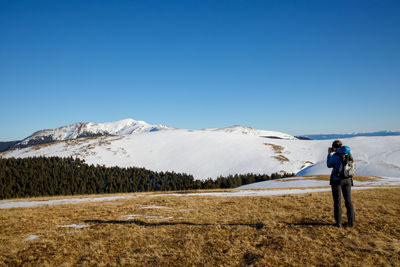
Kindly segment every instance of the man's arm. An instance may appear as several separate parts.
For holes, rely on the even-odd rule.
[[[333,168],[334,166],[334,159],[333,157],[334,153],[332,148],[329,148],[328,150],[327,163],[327,167],[329,168]]]

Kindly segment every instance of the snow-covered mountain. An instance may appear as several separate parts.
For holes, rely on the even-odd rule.
[[[53,129],[40,130],[28,137],[7,147],[7,150],[11,150],[17,148],[22,148],[64,140],[86,137],[90,137],[108,135],[127,135],[148,132],[153,132],[163,130],[171,130],[176,129],[163,125],[153,125],[143,121],[139,121],[132,119],[119,120],[121,121],[101,123],[81,122]],[[285,139],[296,139],[295,137],[281,132],[260,130],[255,129],[243,126],[232,126],[224,128],[203,129],[206,131],[211,131],[233,133],[258,136],[270,138]]]
[[[156,131],[173,129],[163,125],[152,125],[142,121],[138,121],[131,119],[126,119],[121,121],[102,123],[80,122],[54,129],[41,130],[36,132],[13,146],[12,149],[17,148],[22,148],[42,144],[63,140],[73,139],[77,138],[107,135],[125,135],[135,133],[151,132]]]
[[[175,129],[152,131],[150,127],[144,128],[135,134],[109,135],[87,138],[68,139],[49,144],[30,147],[3,152],[1,157],[24,157],[43,156],[78,157],[84,159],[87,163],[110,166],[131,167],[129,166],[142,167],[156,171],[172,171],[191,174],[198,179],[214,178],[233,174],[256,173],[271,173],[283,171],[297,173],[302,175],[323,174],[329,174],[331,170],[326,167],[326,161],[327,149],[332,145],[332,140],[300,140],[288,137],[287,139],[265,138],[257,134],[242,133],[242,129],[246,128],[237,126],[220,129],[191,130]],[[356,173],[362,175],[400,177],[400,136],[387,136],[385,137],[356,137],[343,140],[345,144],[350,146],[355,159],[357,168]],[[133,131],[121,126],[119,133],[128,133]]]

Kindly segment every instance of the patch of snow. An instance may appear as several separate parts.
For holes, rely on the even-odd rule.
[[[291,188],[296,187],[307,188],[314,187],[329,186],[329,181],[321,180],[316,180],[312,177],[304,177],[286,178],[274,180],[270,180],[266,181],[249,184],[238,187],[236,189],[246,189],[269,188]],[[371,177],[375,180],[371,181],[354,181],[354,186],[372,186],[376,187],[383,186],[388,186],[392,185],[395,186],[400,185],[400,178],[384,177],[377,178]]]
[[[196,209],[190,208],[188,209],[179,209],[176,211],[183,212],[189,211],[193,211]]]
[[[364,181],[366,182],[354,181],[355,186],[356,185],[360,185],[381,186],[396,186],[400,185],[400,178],[396,177],[381,177],[379,178],[374,178],[377,180],[373,181]]]
[[[66,228],[71,228],[82,229],[86,227],[90,227],[87,225],[83,225],[72,224],[68,225],[57,225],[57,227]]]
[[[37,239],[41,236],[39,235],[31,235],[27,238],[22,240],[22,241],[26,241],[24,242]]]
[[[290,189],[268,190],[242,190],[229,192],[225,192],[193,193],[186,194],[183,196],[205,196],[226,197],[237,197],[260,196],[271,196],[278,195],[299,194],[328,191],[331,189],[329,188],[320,188],[308,189],[304,188],[306,189]],[[179,196],[179,194],[175,194],[175,196]]]
[[[135,197],[137,196],[135,196],[129,195],[131,196],[122,196],[102,197],[98,197],[76,198],[70,198],[53,200],[37,201],[0,201],[0,209],[17,208],[35,207],[42,206],[50,205],[69,204],[77,204],[87,202],[96,202],[109,201],[119,199],[123,199]]]
[[[143,215],[137,214],[133,214],[131,215],[127,215],[125,216],[126,220],[134,220],[139,217],[141,218],[150,219],[148,220],[161,219],[172,219],[175,217],[171,217],[155,216]]]
[[[288,178],[290,179],[281,179],[264,181],[256,183],[241,186],[236,189],[246,189],[265,188],[272,188],[293,187],[312,187],[325,186],[329,185],[329,181],[317,180],[299,179],[295,180]]]
[[[320,192],[331,191],[331,187],[328,188],[315,188],[293,189],[288,189],[266,190],[243,190],[227,192],[221,192],[199,193],[177,194],[168,194],[171,196],[204,196],[227,197],[238,197],[261,196],[272,196],[279,195],[300,194]],[[369,186],[371,187],[352,187],[352,190],[378,189],[383,187]]]
[[[168,207],[154,205],[150,205],[152,206],[145,206],[139,208],[141,209],[171,209]]]

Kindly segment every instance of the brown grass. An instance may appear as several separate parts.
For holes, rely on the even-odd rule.
[[[156,266],[172,265],[177,266],[261,266],[294,265],[345,266],[400,265],[400,188],[353,191],[353,198],[357,218],[355,228],[333,228],[332,203],[330,192],[268,197],[205,197],[171,196],[153,197],[149,194],[138,194],[139,197],[109,202],[62,205],[42,207],[0,210],[0,266],[74,266],[78,265],[115,266],[125,265]],[[56,226],[69,224],[89,225],[85,229],[63,228]],[[33,234],[41,236],[37,239],[28,241],[22,240]],[[142,209],[151,205],[168,207],[163,209]],[[142,215],[134,220],[128,220],[126,215]]]
[[[366,182],[374,182],[378,181],[382,179],[381,177],[373,176],[372,176],[357,175],[353,177],[354,182],[355,181]],[[311,175],[310,178],[306,178],[309,180],[320,180],[329,181],[330,179],[330,175]],[[299,177],[299,181],[300,180],[304,179],[304,177]]]
[[[270,143],[264,143],[264,145],[269,146],[271,146],[273,149],[275,153],[282,153],[284,149],[284,147],[282,146]]]
[[[271,146],[274,151],[275,154],[278,154],[275,156],[271,156],[282,163],[287,162],[290,160],[285,156],[281,154],[283,152],[284,148],[283,146],[278,145],[270,143],[264,143],[264,145],[269,146]]]
[[[290,160],[288,158],[283,155],[278,155],[276,156],[273,157],[282,163],[285,162],[287,162]]]
[[[308,167],[310,163],[311,165],[315,163],[311,161],[306,161],[301,167],[300,169],[302,169],[306,167],[307,165]]]
[[[112,137],[118,137],[118,135],[114,135],[110,134],[111,135],[106,135],[87,137],[83,137],[56,141],[43,144],[36,145],[31,147],[32,150],[38,150],[54,145],[54,144],[63,143],[67,144],[68,146],[73,145],[78,145],[84,143],[85,143],[89,140],[98,140],[97,144],[90,144],[84,147],[86,149],[91,149],[95,147],[95,145],[99,145],[99,146],[112,144],[111,143],[107,138]],[[12,151],[13,150],[9,151],[3,152],[0,154],[5,156],[8,153]]]

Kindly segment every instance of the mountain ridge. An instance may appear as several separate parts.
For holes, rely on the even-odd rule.
[[[155,125],[142,121],[129,118],[113,122],[96,123],[88,122],[79,122],[56,128],[38,130],[31,135],[18,142],[5,142],[3,151],[23,148],[50,143],[58,141],[87,137],[91,137],[109,135],[127,135],[137,133],[153,132],[165,130],[176,130],[178,129],[161,124]],[[234,133],[267,137],[282,139],[296,139],[295,137],[285,133],[274,131],[260,130],[245,126],[236,125],[222,128],[211,128],[203,129],[203,131],[210,131]]]
[[[302,135],[297,137],[300,138],[307,138],[313,140],[321,140],[336,139],[340,139],[356,137],[364,137],[385,136],[391,136],[400,135],[400,131],[395,131],[381,130],[383,131],[367,132],[356,132],[352,133],[336,134],[316,134]]]
[[[57,128],[38,130],[31,135],[10,147],[10,149],[22,148],[49,143],[57,141],[86,137],[90,137],[108,135],[125,135],[127,134],[174,129],[164,125],[152,125],[142,121],[138,121],[131,119],[120,120],[120,121],[100,123],[84,122],[79,122]]]

